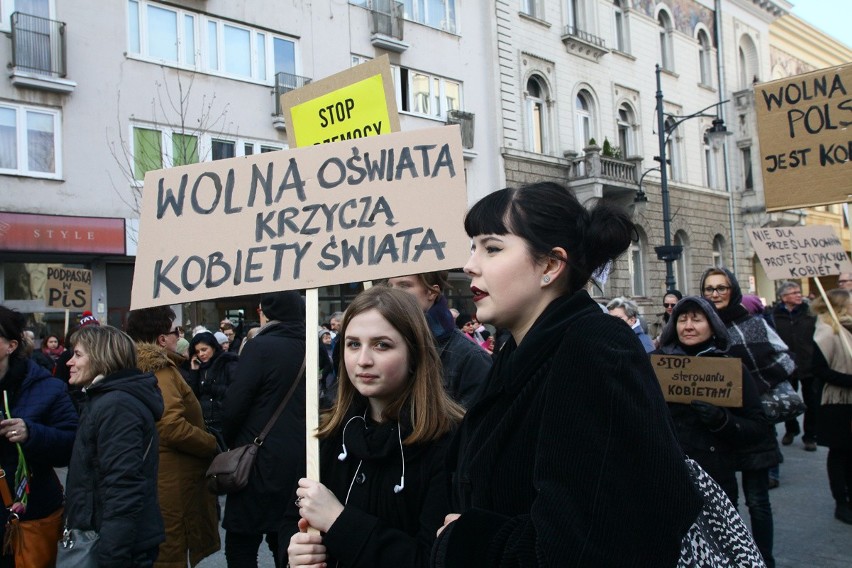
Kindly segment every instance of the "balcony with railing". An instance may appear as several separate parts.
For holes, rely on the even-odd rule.
[[[602,155],[600,146],[593,145],[584,148],[584,155],[579,155],[575,152],[566,152],[565,156],[569,161],[568,184],[579,196],[589,194],[585,197],[615,197],[627,195],[631,196],[635,194],[639,187],[639,181],[641,173],[641,157],[634,157],[622,158]]]
[[[11,32],[12,52],[11,75],[14,86],[66,93],[72,92],[76,86],[74,82],[66,79],[67,71],[66,44],[66,23],[15,11],[11,16]]]
[[[284,72],[278,72],[275,76],[273,126],[279,130],[286,130],[280,98],[284,94],[307,85],[311,82],[311,78],[301,76]]]
[[[561,38],[568,52],[572,53],[590,60],[595,61],[599,60],[601,56],[609,52],[605,45],[605,41],[601,38],[575,25],[569,25],[565,27],[564,32]]]
[[[400,53],[406,50],[411,45],[403,41],[404,9],[404,3],[392,0],[372,0],[370,12],[371,36],[371,43],[374,47],[378,47],[390,51]]]

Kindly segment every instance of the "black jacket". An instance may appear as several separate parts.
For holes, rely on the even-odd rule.
[[[445,464],[449,435],[436,442],[405,447],[401,455],[396,423],[377,424],[369,419],[365,422],[362,408],[345,429],[347,457],[342,463],[338,458],[343,442],[342,431],[320,442],[321,482],[332,491],[341,503],[345,503],[344,510],[322,539],[329,556],[326,564],[343,568],[426,568],[436,533],[450,509]],[[280,534],[281,557],[286,559],[286,550],[299,518],[295,504],[290,504],[285,525]],[[394,489],[401,483],[403,455],[405,461],[404,486],[398,494]],[[402,439],[409,433],[411,427],[403,426]]]
[[[794,356],[796,368],[791,378],[796,379],[808,379],[813,377],[812,362],[814,347],[813,339],[816,323],[816,317],[810,313],[808,304],[804,302],[793,309],[792,313],[787,309],[782,301],[772,311],[772,316],[776,332],[788,347]]]
[[[266,328],[244,345],[224,405],[223,432],[226,441],[231,449],[250,443],[262,430],[297,377],[305,356],[305,324],[303,315],[301,321],[277,322]],[[228,496],[222,525],[226,530],[241,533],[258,533],[275,532],[280,528],[287,505],[294,500],[293,489],[298,479],[305,475],[305,390],[302,381],[260,448],[246,489]]]
[[[37,519],[46,517],[61,507],[63,502],[62,488],[53,468],[66,466],[70,459],[79,417],[68,396],[66,386],[58,379],[51,376],[49,372],[32,361],[15,357],[9,359],[9,366],[6,374],[0,381],[0,389],[8,393],[11,417],[23,419],[27,426],[28,438],[22,447],[31,475],[27,509],[22,516],[23,520]],[[0,483],[7,483],[11,496],[16,497],[15,473],[19,462],[18,449],[3,436],[0,440],[0,462],[7,476]],[[0,538],[2,538],[9,510],[0,506]]]
[[[473,406],[489,374],[492,364],[491,357],[487,351],[465,337],[459,329],[454,329],[449,333],[435,339],[443,369],[443,378],[445,389],[455,401],[467,408]]]
[[[66,525],[72,528],[96,530],[100,534],[99,567],[129,567],[136,555],[155,549],[165,540],[164,527],[157,498],[158,448],[159,443],[155,424],[164,412],[163,400],[154,375],[134,369],[127,369],[104,377],[87,388],[67,478],[66,499]]]
[[[214,429],[221,432],[223,427],[223,415],[224,401],[230,385],[232,382],[239,358],[236,354],[219,350],[213,359],[204,364],[197,370],[190,370],[188,381],[201,405],[205,423],[209,430]]]
[[[500,352],[482,398],[467,414],[449,452],[449,469],[453,473],[452,510],[462,515],[439,536],[433,552],[434,567],[549,566],[674,566],[679,558],[682,539],[696,518],[702,501],[693,487],[649,358],[632,329],[603,312],[584,290],[551,302],[518,346],[511,339]]]
[[[722,427],[712,431],[700,418],[699,413],[688,404],[668,403],[676,429],[678,439],[685,453],[700,464],[731,496],[737,487],[736,474],[738,458],[737,450],[763,441],[768,437],[775,437],[773,426],[766,420],[756,385],[744,364],[740,363],[742,370],[742,407],[725,409],[726,420]],[[683,298],[674,309],[671,316],[672,325],[667,325],[661,335],[659,353],[679,355],[687,355],[684,346],[679,342],[676,329],[676,322],[681,314],[697,307],[705,314],[711,327],[713,340],[710,345],[689,348],[689,354],[705,357],[725,357],[730,343],[726,327],[717,314],[713,304],[704,298],[692,296]]]

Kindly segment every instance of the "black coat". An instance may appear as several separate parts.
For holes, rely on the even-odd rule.
[[[396,423],[377,424],[361,418],[363,411],[346,427],[345,439],[348,456],[343,463],[337,459],[342,447],[342,431],[320,442],[321,481],[346,507],[322,539],[329,556],[326,564],[343,568],[427,568],[431,547],[446,515],[450,512],[445,469],[445,461],[449,435],[436,442],[404,447],[405,476],[403,489],[397,494],[393,488],[401,483],[402,461]],[[280,534],[281,557],[286,559],[286,550],[299,518],[295,504],[291,503],[285,525]],[[410,429],[405,426],[402,434],[403,440]]]
[[[849,427],[852,422],[852,404],[820,404],[817,425],[817,441],[819,445],[848,451],[852,451],[852,432]],[[813,372],[819,383],[818,392],[822,393],[824,385],[829,384],[840,387],[852,389],[852,375],[832,370],[818,346],[814,342],[813,359]]]
[[[0,389],[8,393],[11,417],[23,419],[27,426],[28,438],[22,447],[31,475],[27,509],[22,516],[23,520],[37,519],[46,517],[61,507],[63,502],[62,486],[54,472],[54,468],[67,466],[70,459],[79,417],[68,396],[66,386],[58,379],[52,377],[48,371],[27,359],[10,358],[8,371],[0,382]],[[7,476],[0,483],[8,483],[11,496],[16,497],[15,474],[19,459],[16,445],[3,436],[0,440],[0,463]],[[0,539],[4,534],[4,528],[8,515],[8,510],[0,506]]]
[[[478,345],[466,338],[460,330],[454,329],[448,333],[436,339],[436,344],[440,357],[443,369],[443,378],[445,389],[455,401],[467,408],[471,407],[476,401],[478,395],[481,391],[490,371],[492,363],[490,354]]]
[[[159,460],[156,424],[164,411],[163,400],[154,376],[134,368],[108,375],[87,388],[67,478],[65,515],[67,527],[81,529],[95,529],[100,535],[98,563],[102,567],[132,567],[132,557],[154,550],[166,539],[158,501],[157,485]]]
[[[305,356],[305,323],[301,322],[280,322],[265,329],[244,345],[224,406],[223,432],[226,442],[232,448],[251,443],[264,427],[297,377]],[[288,502],[294,501],[293,490],[298,479],[305,475],[305,388],[300,384],[259,450],[246,488],[239,493],[228,494],[222,526],[228,531],[257,534],[276,531],[280,528]]]
[[[803,303],[795,307],[792,312],[788,311],[783,302],[780,302],[772,312],[772,316],[776,332],[788,347],[794,356],[796,368],[790,378],[795,379],[810,379],[813,375],[811,368],[814,348],[813,338],[816,324],[816,317],[810,313],[807,303]]]
[[[196,370],[190,370],[188,381],[200,403],[206,426],[211,430],[222,431],[223,425],[223,415],[224,401],[230,385],[233,380],[234,374],[239,358],[236,354],[222,351],[218,351],[215,357]]]
[[[444,531],[435,544],[433,565],[442,567],[529,566],[674,566],[679,558],[682,539],[696,518],[702,501],[693,487],[664,401],[648,357],[632,329],[602,311],[584,290],[550,303],[517,348],[511,339],[499,354],[482,399],[467,414],[450,450],[449,465],[453,481],[452,506],[462,516]]]

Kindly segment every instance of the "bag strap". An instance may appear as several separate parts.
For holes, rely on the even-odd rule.
[[[13,503],[11,492],[9,488],[8,483],[6,479],[6,472],[0,466],[0,497],[2,500],[4,507],[9,508]]]
[[[259,435],[255,438],[254,443],[259,446],[262,445],[267,435],[283,411],[305,374],[306,359],[303,359],[299,373],[285,396]]]

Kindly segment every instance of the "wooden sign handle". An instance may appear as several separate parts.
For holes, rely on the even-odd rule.
[[[305,383],[306,395],[305,399],[306,425],[306,478],[316,481],[320,481],[319,446],[319,441],[315,436],[319,422],[319,396],[318,381],[319,371],[318,367],[319,345],[316,329],[319,319],[318,288],[306,289],[306,366]],[[307,529],[309,533],[318,534],[317,530],[311,527]]]

